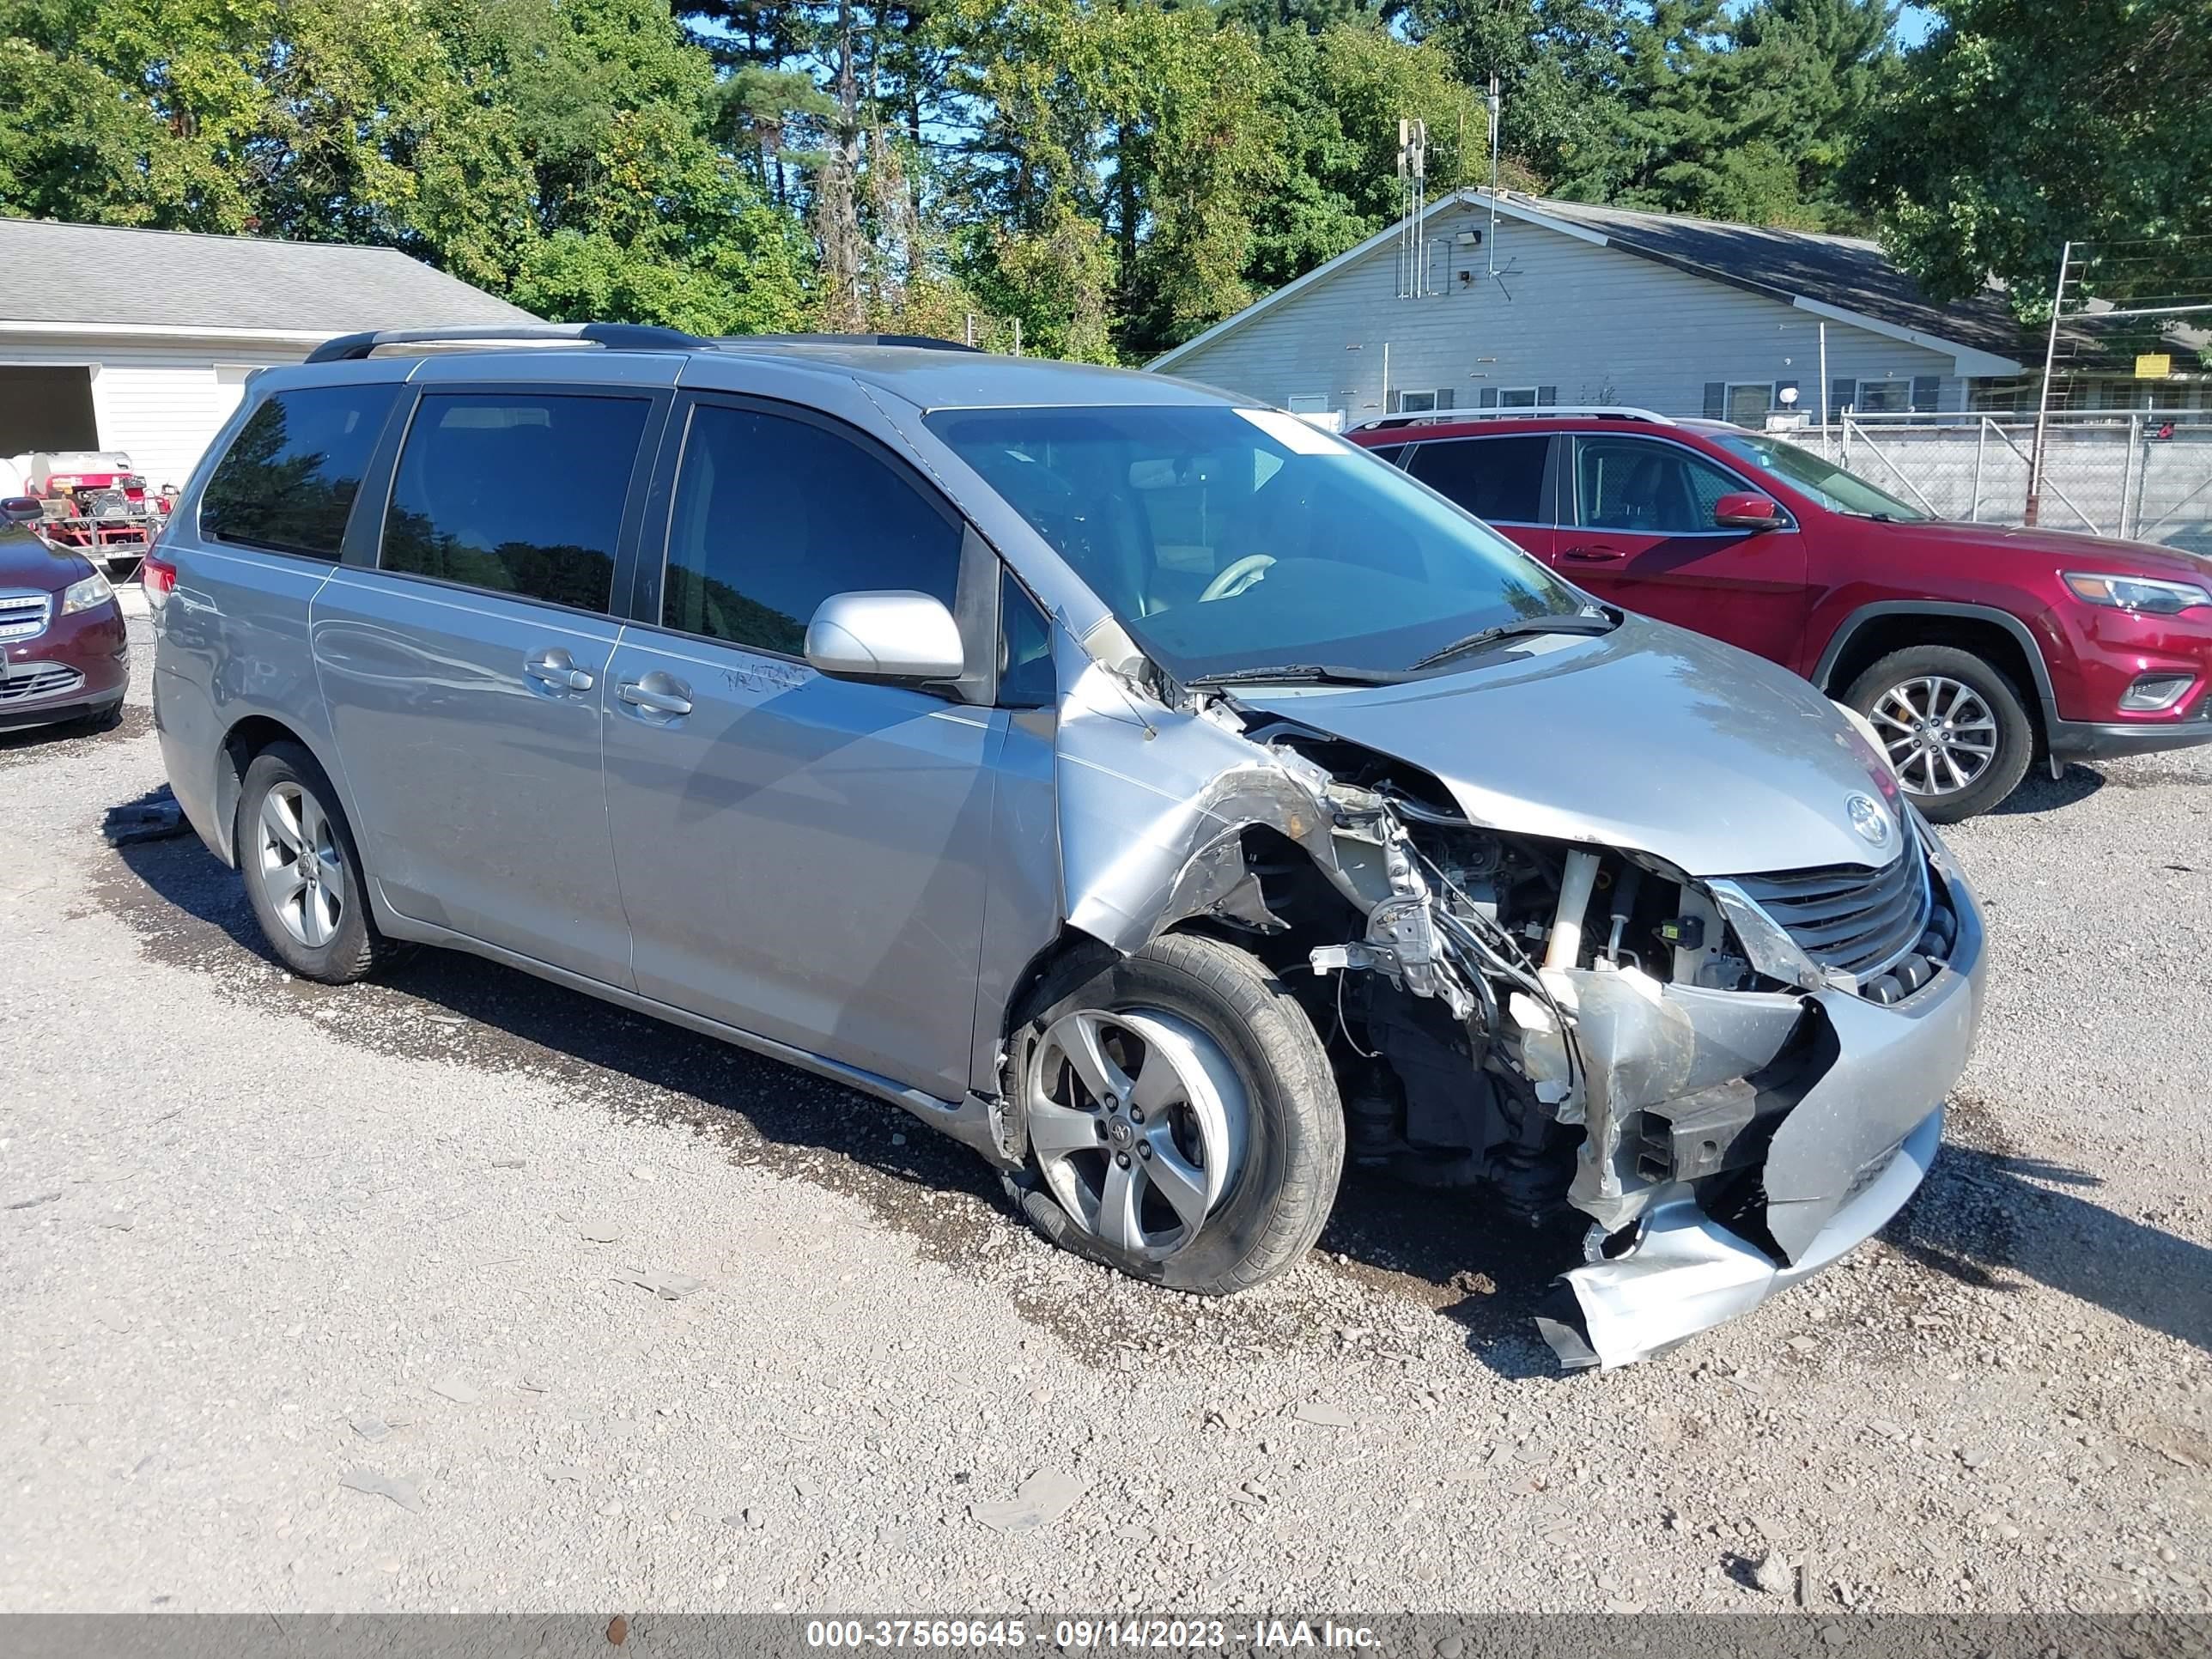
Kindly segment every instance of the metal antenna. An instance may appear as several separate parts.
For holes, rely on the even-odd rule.
[[[1490,137],[1489,228],[1486,240],[1489,275],[1494,277],[1497,273],[1495,253],[1498,221],[1497,194],[1499,185],[1501,114],[1502,102],[1498,76],[1493,72],[1489,80],[1486,100]]]
[[[1423,120],[1400,118],[1398,160],[1401,212],[1399,244],[1401,297],[1417,297],[1425,292],[1425,125]]]

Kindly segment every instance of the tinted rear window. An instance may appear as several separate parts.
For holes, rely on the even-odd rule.
[[[374,447],[401,387],[390,383],[303,389],[274,393],[249,417],[207,484],[199,509],[200,534],[213,539],[331,560],[337,558],[349,515]]]
[[[416,411],[399,462],[384,533],[380,567],[603,614],[609,609],[617,544],[629,483],[650,405],[645,399],[529,392],[425,394]]]
[[[1425,443],[1416,448],[1410,469],[1413,475],[1486,521],[1522,524],[1548,524],[1551,516],[1542,509],[1541,486],[1549,439],[1542,435],[1485,439],[1448,440]]]

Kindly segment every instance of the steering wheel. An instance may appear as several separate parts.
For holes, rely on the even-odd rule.
[[[1253,554],[1238,558],[1215,575],[1199,596],[1198,603],[1206,603],[1242,593],[1255,584],[1276,562],[1272,555]]]

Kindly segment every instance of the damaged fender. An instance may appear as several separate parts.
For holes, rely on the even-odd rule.
[[[1358,954],[1349,965],[1376,967],[1401,979],[1415,994],[1437,997],[1463,1018],[1475,1000],[1443,956],[1429,906],[1429,890],[1399,823],[1379,795],[1340,784],[1323,769],[1289,751],[1250,742],[1224,713],[1167,708],[1091,659],[1062,630],[1058,646],[1064,696],[1055,750],[1064,904],[1068,923],[1127,954],[1176,922],[1199,914],[1220,913],[1267,929],[1274,926],[1237,844],[1246,830],[1264,826],[1300,845],[1341,894],[1370,919],[1365,939],[1345,948]]]

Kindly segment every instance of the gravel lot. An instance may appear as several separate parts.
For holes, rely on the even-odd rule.
[[[1013,1218],[978,1163],[893,1110],[783,1068],[465,957],[419,956],[380,984],[335,991],[289,979],[264,952],[236,880],[191,837],[111,846],[107,837],[164,779],[146,708],[107,736],[0,738],[0,988],[8,1060],[0,1129],[0,1609],[1680,1609],[2087,1610],[2212,1607],[2212,754],[2074,770],[1950,837],[1978,882],[1994,932],[1993,1003],[1937,1174],[1885,1238],[1832,1273],[1662,1360],[1603,1377],[1555,1376],[1525,1312],[1571,1237],[1492,1232],[1456,1198],[1353,1179],[1317,1256],[1278,1285],[1227,1305],[1144,1289],[1048,1249]]]

